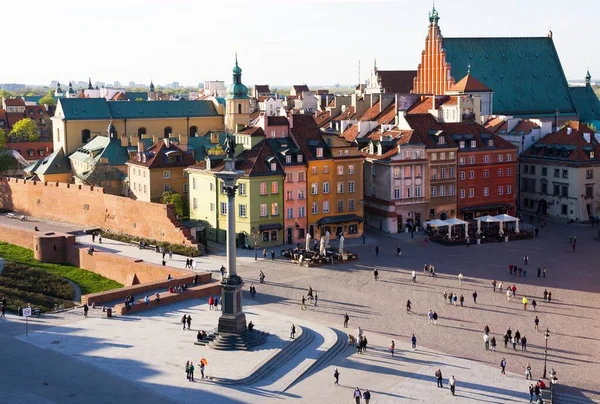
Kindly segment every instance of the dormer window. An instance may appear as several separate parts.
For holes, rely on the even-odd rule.
[[[459,148],[464,149],[465,147],[465,141],[462,141],[462,139],[459,143]]]
[[[380,155],[382,154],[382,146],[379,142],[377,145],[377,154]]]
[[[370,142],[368,148],[368,150],[369,154],[373,154],[374,152],[374,146],[372,142]]]
[[[494,145],[493,139],[489,139],[488,142],[488,147],[493,147]]]
[[[285,158],[285,160],[287,164],[291,163],[292,159],[292,156],[291,155],[287,155]]]
[[[323,148],[320,147],[316,149],[316,154],[317,158],[322,158],[323,156]]]
[[[277,164],[274,162],[273,161],[270,165],[271,171],[276,171],[277,169]]]
[[[475,140],[471,140],[470,146],[471,148],[475,148],[476,146],[476,142]]]
[[[439,136],[438,139],[438,144],[442,145],[446,144],[445,137],[443,136]]]
[[[297,155],[297,162],[301,163],[303,160],[303,156],[301,155]]]
[[[276,132],[277,131],[273,130],[271,132],[271,137],[274,138],[276,137]]]
[[[591,159],[595,158],[595,155],[593,151],[591,151],[590,154],[590,158],[593,158]]]

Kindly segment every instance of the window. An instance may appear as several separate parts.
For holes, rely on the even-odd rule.
[[[337,193],[344,193],[344,182],[338,182],[337,185]]]
[[[530,174],[535,175],[536,171],[536,166],[532,165],[530,167]]]
[[[209,191],[212,192],[214,191],[214,184],[211,182],[209,185]]]
[[[267,193],[267,183],[265,182],[261,182],[260,185],[260,195],[266,195]]]
[[[460,157],[459,160],[459,165],[465,165],[465,157]]]
[[[213,211],[215,211],[215,203],[210,203],[210,209],[211,213]]]
[[[510,195],[512,192],[512,187],[511,185],[507,185],[506,188],[506,192],[504,192],[508,195]]]
[[[411,177],[411,166],[405,166],[404,169],[404,176],[405,178],[410,177]]]
[[[221,210],[220,208],[221,215],[225,216],[227,213],[227,204],[226,202],[222,202],[221,205]]]
[[[338,165],[337,168],[337,175],[344,175],[344,166],[340,165]]]
[[[329,201],[324,201],[323,204],[323,208],[322,212],[325,213],[329,213],[330,208],[329,207]]]
[[[459,174],[459,178],[460,180],[464,180],[465,178],[465,171],[460,171]]]
[[[483,190],[483,194],[485,197],[489,196],[489,189],[488,187],[484,187]]]
[[[585,197],[588,198],[592,198],[593,196],[593,185],[586,185],[585,192]]]
[[[193,209],[197,209],[198,207],[198,202],[197,198],[193,198]]]
[[[563,169],[562,172],[562,178],[566,178],[564,179],[568,178],[568,170]]]
[[[497,175],[498,177],[502,177],[503,175],[503,169],[501,168],[500,167],[497,171]]]
[[[504,187],[502,186],[498,186],[497,189],[497,194],[499,195],[503,195],[504,191]]]
[[[314,195],[318,194],[318,183],[312,183],[311,186],[311,194]]]
[[[276,136],[276,132],[277,131],[273,130],[271,132],[271,138],[275,138]]]
[[[302,206],[298,208],[298,217],[301,218],[305,217],[305,208],[306,207]]]
[[[323,193],[329,193],[330,191],[329,182],[325,182],[321,185],[323,185]]]
[[[543,183],[542,181],[541,186],[541,193],[543,194],[547,194],[547,183]]]
[[[263,232],[263,242],[268,242],[269,240],[269,232],[267,231],[265,232]]]
[[[317,167],[315,166],[314,165],[311,169],[311,173],[314,175],[318,174],[317,173]]]
[[[271,234],[271,239],[272,241],[276,241],[278,238],[278,231],[276,230],[274,230],[270,232]]]
[[[508,176],[511,176],[512,174],[512,169],[510,168],[506,168],[505,172],[506,174],[504,175]]]
[[[299,163],[303,161],[303,156],[299,154],[299,155],[296,156],[297,162],[299,162]]]
[[[468,164],[475,164],[475,158],[474,156],[470,156],[468,159]]]
[[[271,205],[271,215],[273,216],[277,216],[279,213],[278,204],[277,202],[273,202]]]
[[[455,169],[454,167],[450,167],[449,170],[449,178],[455,178]]]
[[[411,196],[411,189],[412,191],[411,187],[408,187],[408,186],[404,188],[405,193],[405,197],[407,198],[411,198],[412,194]]]
[[[568,197],[568,186],[564,185],[561,188],[561,196],[564,197]]]
[[[343,212],[344,210],[344,201],[342,200],[338,200],[337,203],[337,212]]]
[[[311,213],[314,214],[318,214],[318,206],[317,202],[313,202],[311,208]]]
[[[322,158],[323,156],[323,148],[320,148],[320,147],[316,149],[316,157],[318,158]]]
[[[298,172],[297,178],[298,180],[298,182],[305,182],[305,174],[302,170],[302,172]]]
[[[437,159],[437,153],[432,153],[431,156],[431,161],[436,161]]]
[[[566,215],[567,215],[567,209],[568,209],[567,205],[563,204],[561,206],[561,214]]]
[[[554,185],[553,188],[553,194],[554,196],[558,196],[560,193],[560,186],[558,185]]]
[[[355,172],[355,167],[352,163],[351,165],[348,165],[348,174],[353,175]]]
[[[469,173],[469,179],[474,179],[474,170],[470,170]]]
[[[422,173],[422,169],[421,165],[418,165],[414,166],[414,176],[417,177],[421,177]]]
[[[449,184],[449,190],[448,194],[451,196],[454,196],[455,194],[455,185],[451,184],[450,186]]]
[[[506,154],[506,161],[508,162],[512,161],[512,155],[510,154]]]
[[[449,152],[448,157],[448,159],[453,160],[455,159],[455,152]]]
[[[547,176],[547,167],[542,167],[542,176]]]
[[[586,179],[593,179],[593,170],[586,170]]]
[[[239,213],[239,217],[246,217],[247,205],[243,204],[239,204],[241,205],[238,205]]]
[[[446,187],[445,185],[441,185],[439,188],[439,194],[441,197],[446,196]]]
[[[486,156],[483,156],[483,163],[489,163],[490,160],[488,155],[484,155]]]
[[[274,162],[272,162],[270,166],[271,171],[277,171],[277,164]]]
[[[433,186],[431,188],[431,197],[436,197],[437,195],[437,187]]]
[[[431,171],[431,179],[437,179],[437,168],[432,168]]]
[[[298,199],[300,200],[304,200],[305,198],[305,194],[304,189],[300,189],[299,191],[298,189]]]
[[[189,185],[187,184],[183,184],[183,193],[188,193]]]
[[[470,188],[469,191],[469,198],[471,198],[475,196],[475,192],[473,188]]]
[[[242,196],[246,196],[246,184],[244,183],[239,183],[238,185],[239,195]]]
[[[169,179],[171,178],[171,174],[170,170],[163,170],[163,179]]]
[[[349,181],[348,184],[348,192],[351,193],[355,192],[355,182],[353,181]]]
[[[446,154],[445,152],[441,152],[440,154],[440,158],[438,159],[442,160],[446,160]]]
[[[293,217],[293,213],[294,209],[292,208],[288,208],[287,211],[287,217],[288,219],[292,219]]]
[[[473,148],[477,147],[476,140],[471,140],[470,143],[470,147]]]
[[[394,191],[394,199],[400,199],[401,197],[401,192],[400,188],[395,188]]]
[[[489,178],[489,170],[487,169],[486,168],[483,172],[483,178]]]
[[[329,174],[329,169],[328,165],[325,165],[323,168],[323,173],[327,174],[328,172]]]
[[[194,190],[197,189],[197,182],[195,177],[193,178],[192,179],[192,187]]]
[[[277,181],[273,181],[271,185],[271,194],[277,194],[278,192],[278,183]]]
[[[261,204],[260,207],[260,216],[262,217],[266,217],[267,215],[267,204]]]
[[[421,191],[421,186],[415,186],[415,197],[420,197],[422,196]]]
[[[169,185],[164,185],[163,187],[163,191],[166,192],[170,192],[171,190],[171,186]]]
[[[559,178],[560,176],[560,170],[558,169],[554,169],[554,176],[555,178]]]
[[[460,189],[459,193],[459,197],[461,198],[465,198],[465,189]]]
[[[439,136],[438,139],[438,143],[439,145],[443,145],[446,144],[445,137],[443,136]]]
[[[287,190],[286,193],[286,200],[290,201],[293,200],[293,191],[291,190]]]
[[[353,200],[348,200],[348,211],[354,211],[355,209],[355,201]]]
[[[444,168],[440,168],[440,177],[441,179],[445,179],[446,177],[446,169]]]
[[[462,139],[459,143],[459,148],[461,149],[465,148],[465,141],[462,141]]]

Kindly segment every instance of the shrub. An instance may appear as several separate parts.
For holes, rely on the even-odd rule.
[[[102,237],[126,243],[131,243],[133,242],[138,243],[142,241],[149,245],[158,246],[171,251],[175,254],[191,257],[196,257],[201,255],[197,248],[180,244],[175,244],[164,242],[159,242],[155,240],[119,233],[114,233],[103,230],[101,232]]]

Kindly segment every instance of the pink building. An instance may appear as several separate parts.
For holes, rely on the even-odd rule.
[[[287,117],[281,116],[266,116],[263,114],[261,114],[258,119],[257,126],[261,127],[263,130],[267,139],[280,138],[287,138],[289,135],[289,122]]]

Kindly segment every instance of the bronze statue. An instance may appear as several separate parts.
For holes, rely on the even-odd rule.
[[[236,146],[235,137],[228,133],[224,142],[224,147],[227,157],[233,159],[235,152]]]

